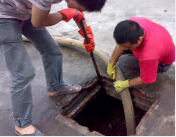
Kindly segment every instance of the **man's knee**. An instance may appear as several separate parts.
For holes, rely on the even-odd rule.
[[[128,62],[128,57],[129,59],[128,55],[124,54],[126,55],[121,55],[118,60],[118,65],[121,70],[127,70],[130,66]]]
[[[140,71],[139,64],[138,60],[135,58],[133,54],[125,54],[121,56],[120,57],[118,61],[118,65],[125,77],[126,78],[132,78],[136,77],[140,75]]]
[[[12,89],[18,89],[16,90],[21,89],[25,87],[28,87],[31,83],[32,81],[35,77],[35,72],[34,68],[30,68],[32,69],[26,69],[26,70],[22,72],[21,70],[21,72],[17,72],[15,76],[14,74],[12,77]]]
[[[134,69],[132,70],[136,69],[139,70],[139,62],[135,57],[133,54],[125,54],[121,56],[120,55],[118,62],[118,64],[120,68],[125,70],[126,69]]]
[[[121,68],[119,69],[122,69],[124,65],[124,59],[123,54],[120,58],[119,56],[118,62],[117,62],[119,67]]]
[[[51,47],[47,49],[46,50],[48,51],[43,54],[49,56],[51,56],[49,55],[54,56],[61,56],[62,58],[63,55],[61,50],[58,44],[57,43],[53,43],[55,44],[51,45]]]

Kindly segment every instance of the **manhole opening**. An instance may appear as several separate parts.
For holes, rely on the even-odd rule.
[[[106,94],[100,94],[93,100],[80,112],[73,118],[78,124],[88,127],[90,131],[96,131],[104,135],[109,136],[125,136],[127,135],[126,128],[125,118],[123,106],[121,101]],[[135,117],[136,125],[138,125],[138,124],[144,115],[147,112],[134,106]]]
[[[120,136],[125,135],[123,136],[127,135],[126,128],[124,109],[121,100],[121,94],[117,93],[114,88],[113,84],[113,80],[104,76],[101,76],[102,78],[104,89],[105,87],[106,94],[102,94],[101,87],[98,83],[96,76],[87,86],[86,86],[77,94],[76,94],[65,103],[64,104],[61,108],[61,114],[62,114],[67,117],[73,118],[80,125],[88,127],[90,131],[96,131],[104,135]],[[135,123],[136,127],[140,126],[143,120],[148,115],[148,111],[151,111],[154,105],[156,105],[156,102],[158,99],[160,97],[152,92],[145,92],[141,90],[132,88],[130,88],[131,98],[133,103],[135,119]]]

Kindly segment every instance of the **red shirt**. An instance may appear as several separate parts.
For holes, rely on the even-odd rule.
[[[167,30],[162,26],[153,22],[148,19],[141,17],[133,17],[128,19],[128,20],[132,20],[136,22],[142,27],[145,32],[145,35],[141,45],[134,49],[132,51],[135,57],[138,59],[140,68],[140,77],[143,82],[148,84],[153,82],[156,81],[157,76],[157,72],[158,66],[159,63],[170,64],[175,61],[175,47],[171,37]]]

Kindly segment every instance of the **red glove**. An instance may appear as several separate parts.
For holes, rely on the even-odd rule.
[[[87,52],[89,53],[94,51],[95,44],[94,39],[94,37],[90,26],[87,26],[85,29],[87,33],[87,35],[89,39],[90,43],[88,44],[87,45],[85,38],[84,40],[84,43],[83,43]],[[78,32],[84,39],[85,37],[84,38],[84,34],[82,30],[79,30]]]
[[[74,19],[76,23],[80,23],[81,19],[85,20],[84,14],[81,12],[75,9],[71,8],[66,8],[68,9],[64,9],[60,11],[57,12],[59,12],[65,16],[67,18],[63,20],[67,22],[69,21],[73,18]]]

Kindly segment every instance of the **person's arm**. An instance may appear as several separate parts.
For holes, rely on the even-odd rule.
[[[137,77],[133,79],[129,80],[122,81],[118,81],[114,82],[114,86],[117,92],[120,92],[129,87],[140,86],[140,85],[154,83],[152,82],[156,81],[157,75],[158,63],[158,59],[155,59],[151,60],[145,60],[140,62],[140,77]]]
[[[129,80],[122,81],[120,80],[114,82],[114,87],[116,91],[120,93],[122,91],[127,88],[135,86],[139,86],[144,84],[146,83],[143,83],[140,77],[139,77]]]
[[[140,77],[136,77],[136,78],[129,80],[129,84],[131,87],[135,86],[139,86],[145,84],[144,81],[143,83]]]
[[[38,27],[51,26],[56,24],[66,18],[64,17],[66,16],[64,16],[59,12],[55,13],[51,13],[50,15],[50,10],[44,11],[46,10],[42,10],[38,8],[34,5],[32,7],[32,14],[31,21],[34,27]]]
[[[89,37],[89,42],[91,43],[87,43],[86,40],[85,38],[83,44],[84,45],[87,52],[90,53],[94,51],[95,43],[93,33],[90,26],[87,26],[87,24],[85,18],[83,20],[83,24],[85,28],[87,35],[88,39]],[[81,27],[80,23],[81,22],[75,21],[77,25],[80,30],[78,32],[84,39],[85,37],[83,31]],[[73,19],[75,20],[74,17]]]
[[[113,52],[109,61],[109,62],[114,63],[116,63],[117,62],[119,57],[123,54],[124,50],[117,44]]]
[[[86,20],[83,20],[84,27],[86,28],[87,26]],[[82,29],[80,23],[76,23],[79,29],[81,30]]]
[[[114,50],[108,63],[107,70],[108,75],[113,79],[115,79],[116,75],[116,69],[115,69],[117,61],[118,61],[119,57],[123,54],[124,50],[117,44]]]

